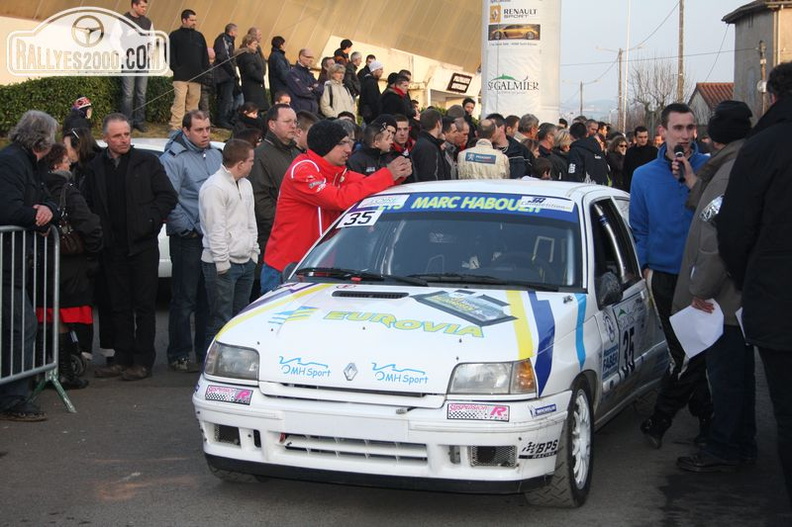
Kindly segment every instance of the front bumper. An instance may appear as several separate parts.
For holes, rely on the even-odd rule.
[[[204,450],[209,462],[217,468],[262,476],[341,482],[401,488],[500,493],[522,491],[531,481],[540,482],[555,470],[555,454],[571,394],[567,392],[536,400],[483,401],[447,400],[438,408],[415,408],[388,403],[385,395],[381,404],[323,401],[319,393],[315,399],[268,397],[255,387],[247,395],[248,404],[207,399],[207,391],[232,390],[240,386],[207,379],[202,375],[192,399],[204,439]]]

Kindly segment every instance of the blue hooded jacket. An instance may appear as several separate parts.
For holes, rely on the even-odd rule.
[[[211,145],[205,149],[199,149],[185,137],[183,131],[177,131],[166,145],[165,150],[160,159],[175,191],[178,195],[178,203],[168,216],[166,224],[166,232],[168,236],[186,236],[194,231],[202,235],[200,224],[198,201],[199,191],[202,185],[209,177],[219,170],[222,163],[222,153]]]
[[[659,150],[657,158],[635,170],[631,184],[630,195],[629,219],[635,240],[640,267],[673,274],[679,273],[687,235],[694,212],[685,206],[689,191],[686,185],[675,177],[671,170],[671,161],[666,156],[667,147],[663,145]],[[708,155],[700,153],[694,141],[692,145],[693,152],[688,160],[694,171],[698,171],[709,159]]]

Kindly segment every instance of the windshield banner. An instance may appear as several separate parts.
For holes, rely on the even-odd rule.
[[[378,209],[384,212],[415,212],[425,211],[503,213],[559,219],[576,222],[577,218],[576,206],[573,201],[561,198],[531,195],[450,192],[445,193],[395,194],[369,197],[363,200],[351,209],[350,214],[363,210]]]

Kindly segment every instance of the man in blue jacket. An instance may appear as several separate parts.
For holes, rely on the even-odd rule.
[[[204,182],[219,169],[222,162],[222,153],[210,145],[210,118],[208,114],[199,110],[193,110],[185,115],[182,128],[167,145],[160,159],[171,183],[178,196],[178,202],[170,213],[166,224],[172,267],[171,287],[172,291],[169,309],[169,344],[166,352],[170,369],[181,372],[199,372],[199,366],[188,359],[194,346],[196,361],[199,365],[203,360],[208,343],[206,333],[209,312],[201,263],[203,230],[200,224],[198,201],[199,191]],[[195,333],[192,339],[190,317],[195,314]]]
[[[309,49],[300,49],[297,63],[292,67],[286,79],[288,91],[292,99],[291,105],[295,112],[303,111],[308,111],[318,116],[319,111],[318,102],[323,92],[323,85],[317,82],[310,69],[314,62],[315,58],[313,52]]]
[[[671,368],[664,374],[653,415],[641,424],[641,430],[654,448],[660,448],[663,436],[678,411],[687,405],[693,415],[699,418],[701,432],[696,439],[697,443],[705,442],[712,411],[712,405],[706,378],[706,369],[703,354],[688,360],[674,333],[669,321],[673,296],[682,259],[686,239],[693,213],[685,205],[689,192],[682,176],[685,170],[683,159],[696,171],[708,161],[708,156],[698,152],[696,141],[696,126],[695,117],[690,107],[681,103],[674,103],[665,107],[661,114],[660,132],[665,142],[655,160],[635,170],[631,186],[631,198],[629,216],[644,277],[649,283],[670,352]]]

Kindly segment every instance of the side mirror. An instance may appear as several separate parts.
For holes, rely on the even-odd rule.
[[[298,262],[292,262],[287,264],[283,270],[281,274],[281,283],[287,282],[291,276],[294,270],[296,269]]]
[[[597,303],[600,309],[608,305],[614,304],[622,300],[623,297],[622,288],[619,280],[614,273],[609,271],[605,273],[596,279],[595,283]]]

